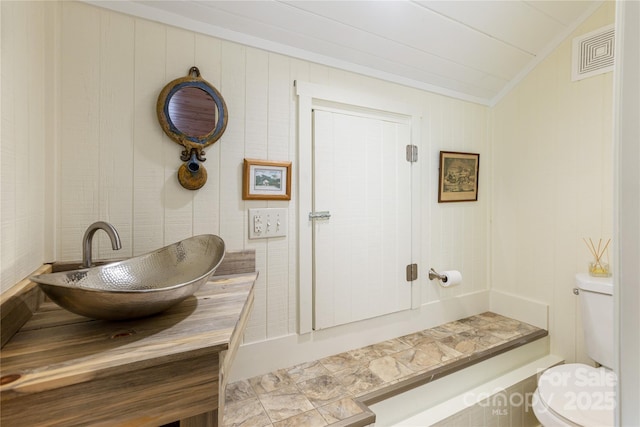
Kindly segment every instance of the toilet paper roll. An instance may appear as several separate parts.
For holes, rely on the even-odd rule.
[[[445,277],[440,281],[440,285],[444,287],[449,287],[457,285],[462,282],[462,276],[460,272],[456,270],[449,271],[444,271],[440,274]]]

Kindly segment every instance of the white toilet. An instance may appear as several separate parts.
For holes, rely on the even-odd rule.
[[[546,370],[539,378],[532,405],[535,415],[544,427],[560,426],[593,426],[602,427],[614,425],[615,394],[616,377],[612,369],[614,356],[613,289],[612,279],[592,277],[586,274],[577,274],[576,280],[582,312],[582,320],[588,356],[603,366],[598,368],[578,363],[560,365]]]

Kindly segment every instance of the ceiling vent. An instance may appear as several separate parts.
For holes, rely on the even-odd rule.
[[[596,75],[605,73],[613,70],[614,60],[614,26],[610,25],[573,39],[573,57],[572,80],[575,81]]]

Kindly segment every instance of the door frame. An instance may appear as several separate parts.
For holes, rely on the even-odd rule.
[[[294,81],[298,100],[298,183],[297,187],[298,203],[298,334],[312,333],[313,317],[313,222],[307,218],[312,211],[313,185],[313,108],[333,103],[345,105],[352,109],[377,110],[384,114],[402,116],[406,117],[410,123],[411,142],[425,158],[425,152],[420,145],[421,116],[418,110],[409,105],[367,93],[358,93],[338,88],[328,87],[306,82]],[[412,225],[411,246],[412,258],[409,262],[417,263],[421,259],[421,195],[419,183],[422,162],[418,159],[411,169],[411,218]],[[411,303],[412,309],[420,308],[422,275],[418,274],[418,279],[412,282]]]

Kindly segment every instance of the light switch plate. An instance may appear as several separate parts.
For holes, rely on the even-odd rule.
[[[274,237],[286,236],[288,223],[287,218],[287,208],[261,208],[259,209],[249,209],[249,239],[256,239]]]

